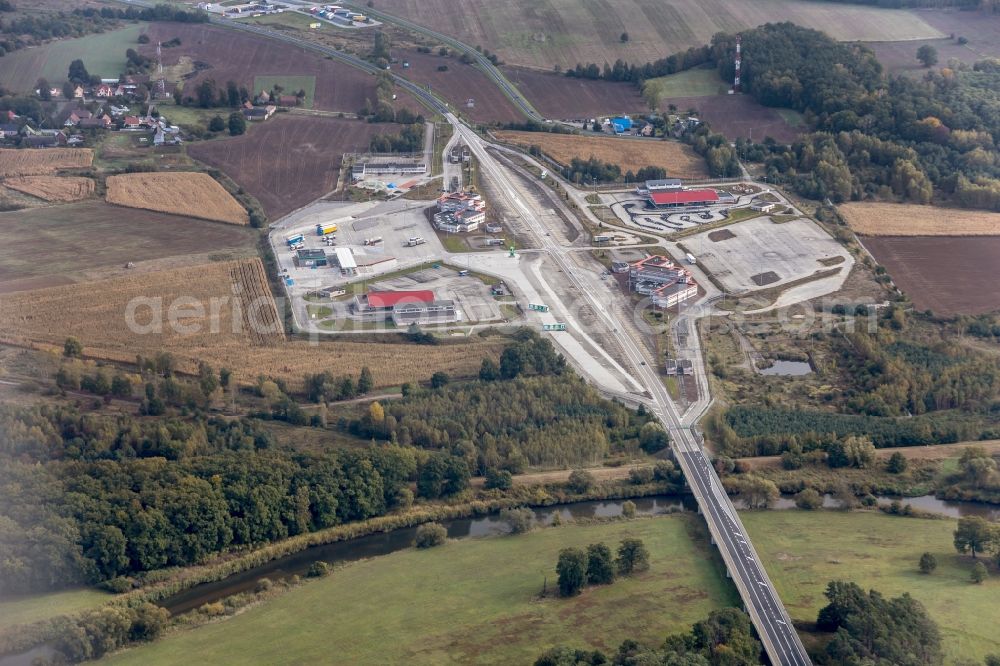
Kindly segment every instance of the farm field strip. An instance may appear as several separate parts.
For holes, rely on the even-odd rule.
[[[989,236],[1000,235],[1000,213],[910,204],[851,202],[839,206],[840,212],[854,232],[866,236]]]
[[[93,195],[95,190],[95,182],[92,178],[82,177],[35,176],[20,176],[5,179],[1,182],[4,186],[36,197],[51,202],[69,202],[87,198]]]
[[[217,182],[207,174],[198,172],[165,173],[153,172],[116,175],[107,178],[106,202],[118,205],[175,214],[238,225],[247,225],[249,220],[247,211]]]
[[[283,325],[277,311],[276,304],[270,291],[266,274],[262,263],[258,260],[235,262],[229,266],[234,293],[240,304],[240,312],[243,325],[253,346],[268,346],[285,341]]]
[[[773,21],[782,20],[825,31],[836,39],[847,41],[885,41],[938,38],[945,35],[914,12],[795,0],[677,0],[666,5],[648,0],[623,0],[613,3],[566,0],[518,0],[500,3],[482,0],[455,3],[450,0],[386,0],[379,5],[379,10],[394,14],[496,52],[504,62],[550,71],[555,64],[570,68],[579,63],[612,63],[618,58],[635,63],[649,62],[692,46],[708,43],[715,32],[731,32]],[[623,43],[619,36],[628,31],[629,40]]]
[[[665,168],[669,176],[683,178],[703,178],[709,176],[703,159],[688,146],[675,141],[664,141],[656,139],[634,139],[618,137],[598,137],[538,132],[496,131],[496,137],[526,148],[537,144],[543,152],[559,163],[568,165],[573,158],[586,159],[592,156],[602,161],[619,165],[623,171],[635,171],[646,166],[657,166]]]
[[[501,71],[545,118],[562,119],[593,118],[603,114],[644,113],[648,111],[648,105],[636,87],[630,83],[572,78],[549,71],[543,72],[521,67],[502,66]]]
[[[8,177],[52,174],[61,169],[84,168],[91,166],[93,159],[93,151],[88,148],[50,148],[42,150],[27,150],[0,148],[0,177]]]

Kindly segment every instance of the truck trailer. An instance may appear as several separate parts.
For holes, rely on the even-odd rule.
[[[290,247],[301,244],[304,244],[304,237],[302,233],[297,233],[286,237],[286,242]]]
[[[325,224],[317,224],[316,228],[316,232],[318,236],[323,236],[337,232],[338,228],[338,225],[334,223],[329,223]]]
[[[363,240],[365,246],[370,246],[375,245],[382,242],[383,238],[380,236],[379,236]]]

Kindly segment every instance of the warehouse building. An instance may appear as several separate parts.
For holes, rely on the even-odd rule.
[[[296,253],[296,264],[300,267],[310,268],[323,267],[328,265],[328,259],[326,253],[321,249],[299,249]]]
[[[347,276],[352,276],[358,274],[358,265],[350,248],[335,248],[335,259],[337,266],[340,270],[342,275]]]
[[[403,162],[399,161],[389,162],[376,162],[360,162],[355,164],[352,168],[352,179],[355,181],[360,181],[372,176],[393,175],[421,175],[427,172],[427,168],[425,162]]]
[[[651,206],[658,208],[669,208],[687,206],[704,206],[719,203],[719,195],[712,189],[697,189],[695,190],[676,190],[650,191],[647,198]]]

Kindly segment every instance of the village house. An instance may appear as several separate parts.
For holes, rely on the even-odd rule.
[[[261,106],[253,106],[250,108],[244,108],[243,112],[244,116],[247,121],[264,121],[271,117],[276,111],[277,107],[273,105]]]

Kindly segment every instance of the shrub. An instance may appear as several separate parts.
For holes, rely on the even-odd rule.
[[[823,504],[823,498],[818,491],[812,488],[806,488],[794,496],[795,503],[798,508],[808,510],[813,510],[821,508]]]
[[[202,614],[212,617],[224,615],[226,611],[224,604],[221,602],[210,602],[202,605],[199,610]]]
[[[622,505],[622,514],[624,518],[630,519],[635,518],[637,509],[635,503],[630,500],[626,500]]]
[[[255,589],[255,593],[261,593],[269,591],[273,588],[273,581],[265,577],[260,579],[256,582]]]
[[[534,514],[530,508],[517,508],[503,509],[500,513],[500,519],[504,521],[509,526],[511,534],[520,534],[530,531],[533,525]]]
[[[590,491],[594,486],[596,482],[595,478],[591,473],[584,470],[574,470],[569,476],[567,484],[568,488],[573,492],[577,494],[584,494]]]
[[[971,579],[974,584],[981,584],[988,576],[988,572],[983,562],[976,562],[973,567],[971,574]]]
[[[617,558],[616,563],[619,574],[624,575],[629,575],[635,572],[647,570],[649,566],[649,552],[641,539],[629,538],[621,541],[617,553]]]
[[[417,548],[429,548],[441,545],[447,540],[447,529],[442,525],[435,522],[431,522],[419,526],[416,531],[415,544]]]
[[[652,482],[654,478],[654,470],[649,467],[639,467],[631,469],[629,475],[631,484],[640,485],[647,484]]]
[[[930,552],[924,552],[920,558],[919,563],[919,568],[922,573],[929,574],[935,570],[937,565],[936,559]]]
[[[133,589],[133,581],[131,578],[124,576],[119,576],[103,582],[100,586],[101,587],[110,592],[117,594],[123,593]]]
[[[329,565],[323,561],[316,561],[311,564],[307,570],[306,575],[308,577],[322,577],[328,574],[330,570]]]
[[[511,488],[513,483],[512,474],[506,470],[491,469],[486,472],[484,487],[487,489],[492,489],[507,490]]]
[[[607,545],[601,543],[589,545],[587,551],[587,569],[586,574],[588,583],[596,585],[612,583],[615,575],[614,564],[611,552]]]

